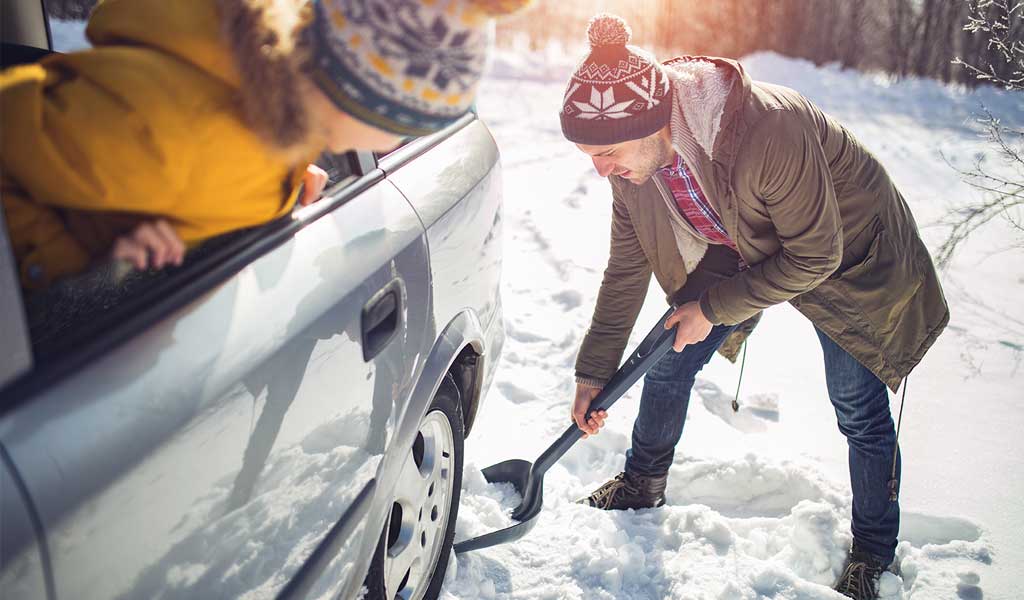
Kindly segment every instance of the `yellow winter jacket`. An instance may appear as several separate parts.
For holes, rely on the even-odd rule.
[[[189,246],[230,230],[265,223],[287,213],[295,203],[297,185],[308,161],[290,161],[243,122],[240,106],[239,72],[228,45],[223,41],[217,6],[212,0],[106,0],[95,9],[86,32],[94,48],[66,55],[53,55],[37,63],[0,72],[0,197],[25,289],[40,289],[57,278],[82,271],[91,261],[107,254],[114,239],[144,218],[165,217]]]

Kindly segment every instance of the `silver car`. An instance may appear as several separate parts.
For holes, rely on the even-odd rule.
[[[125,598],[436,598],[449,559],[461,487],[464,436],[470,433],[497,362],[504,335],[499,291],[502,229],[500,166],[496,145],[484,124],[472,114],[439,134],[415,141],[384,157],[360,153],[324,158],[333,178],[324,198],[283,220],[212,241],[191,254],[180,269],[127,276],[102,268],[22,300],[4,224],[0,223],[0,592],[3,598],[96,599]],[[49,46],[40,2],[4,2],[5,24],[6,45]]]

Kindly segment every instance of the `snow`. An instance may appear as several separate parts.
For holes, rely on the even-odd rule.
[[[826,395],[820,346],[807,319],[786,305],[769,309],[750,343],[739,414],[729,408],[740,368],[717,356],[699,376],[669,482],[665,508],[608,513],[572,503],[621,471],[641,388],[638,384],[615,406],[602,433],[581,442],[545,475],[545,507],[533,531],[519,541],[453,558],[441,596],[447,600],[479,598],[839,598],[829,587],[840,571],[851,540],[847,450]],[[508,458],[534,459],[567,427],[575,355],[590,318],[607,256],[611,193],[585,156],[562,138],[556,114],[573,61],[550,51],[536,54],[498,53],[482,86],[478,109],[499,142],[505,171],[507,225],[503,298],[508,337],[496,378],[467,446],[464,486],[456,535],[458,541],[512,524],[508,511],[520,500],[510,485],[487,485],[479,469]],[[1024,273],[1019,251],[1005,251],[1017,238],[1004,222],[992,222],[966,245],[942,278],[952,314],[950,326],[911,377],[900,441],[903,450],[902,523],[897,559],[901,576],[886,573],[881,584],[883,598],[1014,598],[1018,565],[1024,564],[1020,429],[1024,422],[1020,366],[1024,344],[1024,321],[1019,317]],[[969,167],[986,149],[972,116],[984,104],[1009,125],[1024,126],[1022,98],[992,90],[969,91],[929,81],[898,81],[761,53],[741,61],[754,78],[794,87],[839,119],[880,158],[911,205],[926,241],[934,250],[944,233],[933,225],[951,203],[974,193],[950,166]],[[634,345],[664,310],[663,295],[654,283],[632,339]]]
[[[70,52],[85,49],[91,47],[85,36],[85,28],[86,22],[79,20],[67,20],[54,18],[50,18],[49,21],[53,49],[58,52]]]

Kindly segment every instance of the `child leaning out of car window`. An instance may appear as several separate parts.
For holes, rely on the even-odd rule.
[[[388,150],[404,138],[432,133],[455,121],[470,108],[483,67],[489,18],[519,8],[524,0],[105,0],[94,10],[86,31],[93,48],[80,52],[48,56],[37,64],[11,68],[0,74],[0,196],[24,289],[38,289],[110,257],[128,260],[141,268],[180,263],[186,247],[226,232],[268,222],[320,196],[327,174],[310,163],[323,151]],[[297,197],[301,182],[306,182],[302,200]]]

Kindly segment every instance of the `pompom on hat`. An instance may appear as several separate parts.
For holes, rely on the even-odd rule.
[[[594,17],[589,21],[587,34],[591,48],[607,46],[624,46],[628,44],[633,32],[623,18],[611,14],[602,14]]]
[[[609,145],[649,136],[664,127],[671,118],[671,83],[661,64],[648,51],[629,45],[631,30],[625,20],[615,15],[599,14],[590,20],[587,33],[591,48],[589,54],[581,61],[572,75],[565,93],[560,117],[563,134],[572,142],[591,145]]]
[[[512,13],[529,4],[531,0],[313,0],[314,16],[308,31],[313,52],[309,73],[315,83],[342,111],[376,128],[402,136],[418,136],[436,132],[460,118],[471,108],[484,66],[492,28],[492,18]]]

